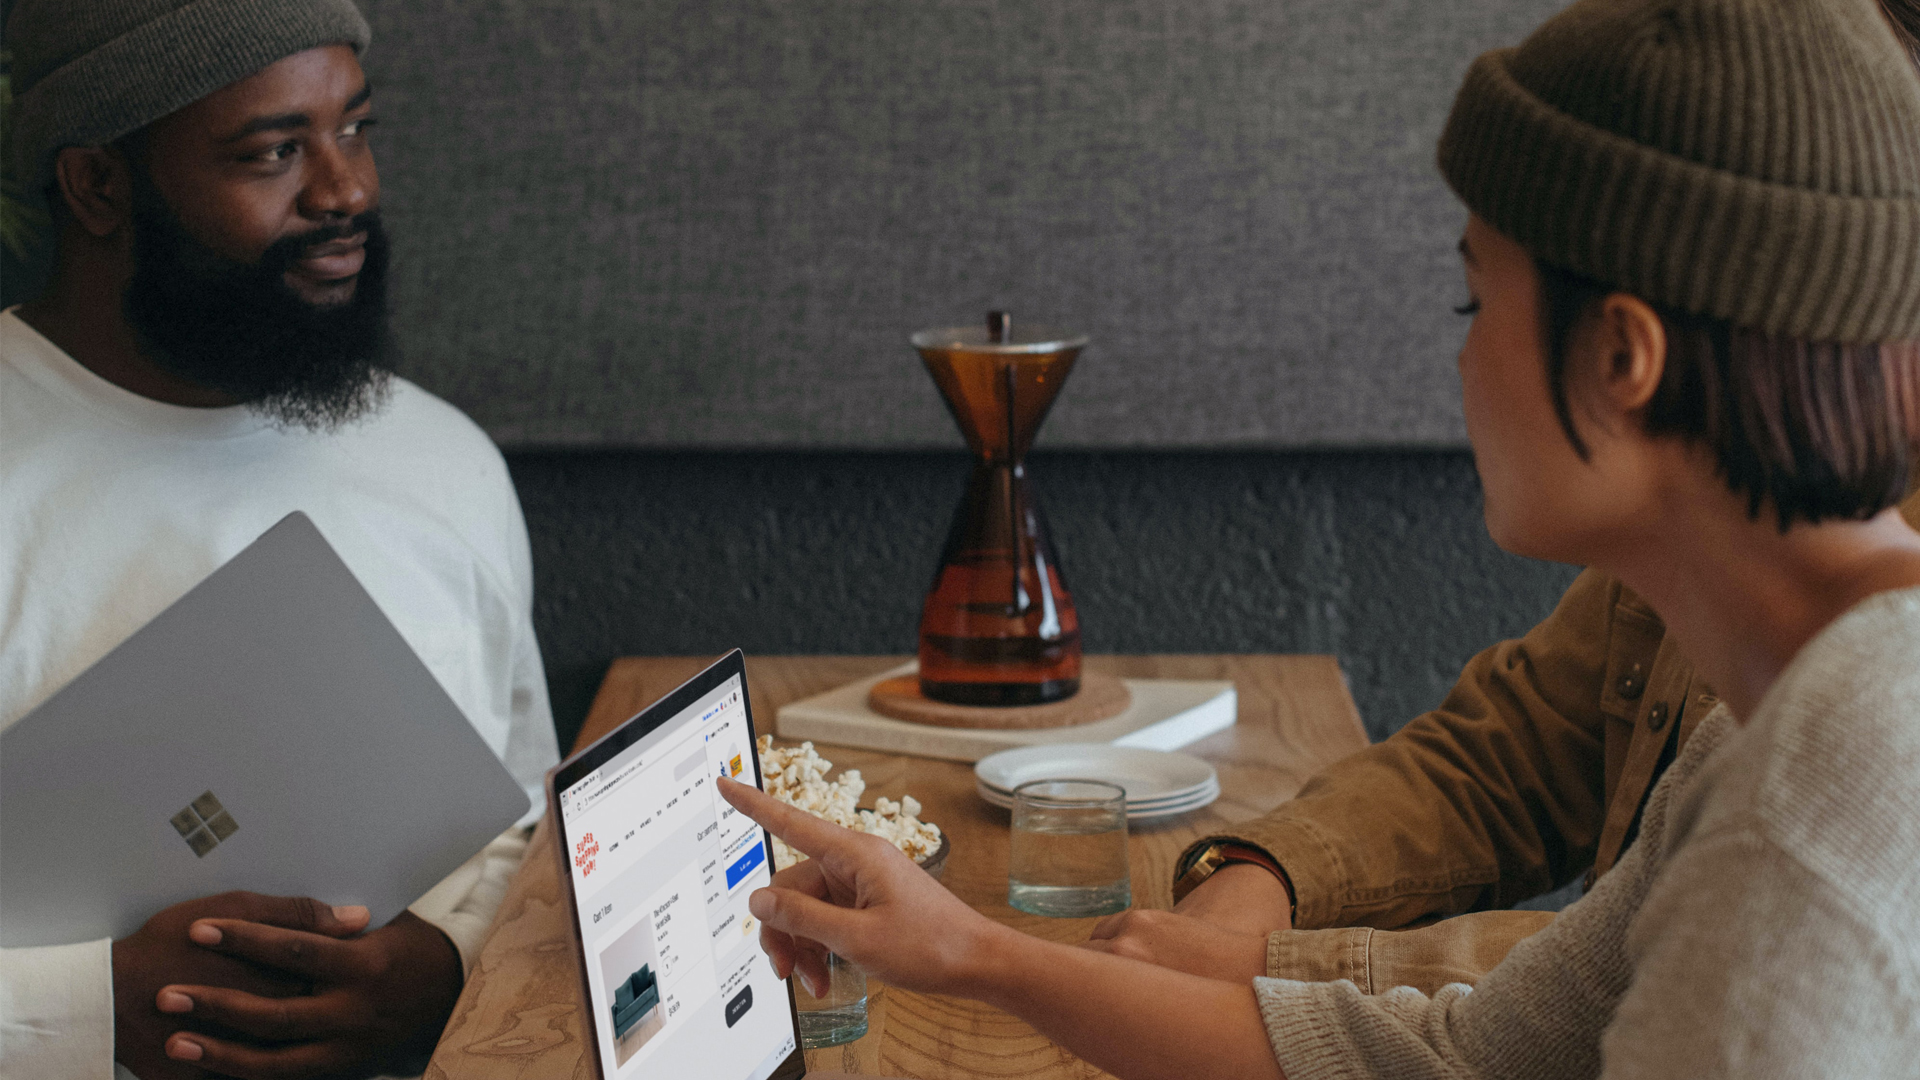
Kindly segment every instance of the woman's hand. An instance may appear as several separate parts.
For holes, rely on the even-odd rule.
[[[741,784],[721,779],[718,788],[729,803],[811,858],[781,873],[749,899],[752,913],[763,922],[762,944],[781,976],[799,967],[803,978],[824,979],[824,950],[832,950],[893,987],[976,998],[1020,1017],[1086,1061],[1128,1080],[1282,1080],[1250,983],[1220,981],[1020,935],[975,912],[890,844],[825,822]]]
[[[917,991],[965,994],[990,951],[986,946],[1008,931],[975,912],[889,842],[839,827],[781,802],[748,785],[721,778],[718,790],[729,803],[810,858],[775,875],[770,887],[755,891],[749,902],[751,913],[762,921],[761,942],[779,977],[797,971],[809,989],[826,989],[825,953],[831,950],[887,984]]]

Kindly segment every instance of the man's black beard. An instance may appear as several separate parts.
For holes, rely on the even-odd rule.
[[[155,192],[133,214],[135,266],[124,300],[124,313],[153,361],[161,368],[192,383],[228,394],[278,424],[330,432],[382,405],[389,387],[392,347],[387,318],[386,277],[389,243],[376,211],[274,242],[255,263],[240,262],[217,253],[193,237]],[[365,259],[349,301],[320,306],[304,299],[284,280],[290,267],[314,245],[360,233],[366,232]]]

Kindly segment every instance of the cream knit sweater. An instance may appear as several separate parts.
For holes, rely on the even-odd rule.
[[[1450,985],[1429,998],[1407,987],[1368,997],[1351,984],[1258,979],[1255,988],[1276,1056],[1290,1080],[1329,1078],[1705,1078],[1920,1077],[1920,588],[1870,597],[1825,629],[1800,651],[1743,728],[1722,705],[1706,718],[1650,797],[1639,838],[1618,865],[1544,931],[1522,942],[1474,988]]]

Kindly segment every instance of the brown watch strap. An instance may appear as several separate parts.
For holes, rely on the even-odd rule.
[[[1283,867],[1270,855],[1261,849],[1241,844],[1223,844],[1221,848],[1221,866],[1239,863],[1259,866],[1273,874],[1281,883],[1289,898],[1290,920],[1297,911],[1297,902],[1292,884]]]
[[[1281,866],[1270,854],[1255,846],[1223,839],[1195,849],[1174,884],[1174,899],[1176,904],[1225,865],[1242,863],[1259,866],[1271,873],[1281,882],[1289,898],[1290,917],[1297,909],[1297,901],[1291,881]]]

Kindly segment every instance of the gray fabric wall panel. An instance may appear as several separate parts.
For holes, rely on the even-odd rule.
[[[1095,337],[1042,438],[1053,446],[1280,446],[1457,444],[1463,440],[1452,360],[1462,328],[1447,308],[1464,297],[1451,248],[1463,216],[1432,169],[1432,147],[1458,79],[1473,54],[1519,40],[1557,1],[960,0],[688,2],[657,0],[362,0],[376,31],[368,62],[384,124],[376,142],[396,245],[395,283],[408,373],[464,408],[508,445],[924,447],[959,443],[905,336],[915,328],[972,321],[993,305]]]

